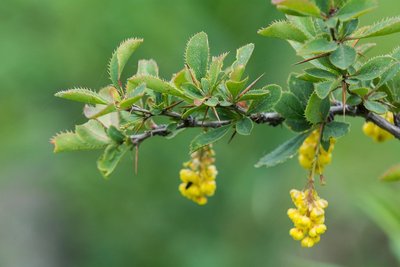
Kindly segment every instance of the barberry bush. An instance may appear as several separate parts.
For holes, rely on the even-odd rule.
[[[258,31],[259,35],[287,40],[301,59],[296,64],[305,66],[302,72],[290,74],[286,86],[260,84],[263,76],[253,77],[245,71],[254,50],[254,44],[245,45],[236,50],[236,60],[230,64],[226,64],[227,53],[211,57],[207,34],[203,32],[196,34],[188,41],[182,68],[169,79],[159,77],[158,64],[153,60],[139,60],[136,73],[124,82],[121,77],[128,60],[144,41],[136,38],[125,40],[113,53],[109,65],[110,84],[96,91],[85,88],[74,88],[58,92],[55,96],[84,103],[84,114],[88,120],[85,124],[77,125],[74,131],[61,132],[52,138],[55,152],[82,150],[104,150],[96,165],[104,177],[109,177],[125,154],[134,153],[137,161],[139,146],[148,139],[158,135],[169,140],[188,128],[200,128],[200,133],[194,137],[189,147],[190,158],[180,171],[179,191],[186,198],[203,206],[216,191],[216,179],[215,154],[212,145],[226,136],[230,142],[237,135],[250,136],[255,125],[264,124],[271,126],[285,125],[295,136],[256,162],[256,167],[272,167],[282,163],[298,154],[299,165],[305,169],[306,182],[302,190],[291,190],[290,194],[295,207],[288,210],[288,215],[295,226],[288,232],[294,239],[301,241],[302,247],[313,247],[327,229],[325,222],[325,210],[329,203],[317,195],[316,181],[325,184],[324,168],[331,163],[334,146],[341,144],[336,140],[343,137],[350,131],[350,123],[346,122],[346,116],[359,117],[365,121],[362,131],[377,142],[400,138],[400,48],[395,48],[391,54],[368,58],[366,53],[376,45],[368,42],[368,38],[392,34],[400,31],[400,17],[387,18],[367,26],[359,25],[359,17],[376,9],[378,4],[373,0],[272,0],[273,4],[287,16],[284,20],[276,21]],[[400,180],[400,167],[392,167],[382,176],[382,180],[393,181]]]

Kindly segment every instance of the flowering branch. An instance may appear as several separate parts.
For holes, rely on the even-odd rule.
[[[354,107],[346,105],[345,112],[347,116],[356,117],[361,117],[372,122],[381,128],[387,131],[400,140],[400,127],[396,126],[392,124],[382,117],[370,112],[361,106]],[[199,121],[193,118],[181,119],[181,115],[176,112],[163,112],[162,115],[172,118],[181,120],[180,121],[176,129],[191,128],[216,128],[234,123],[232,120],[216,121]],[[275,112],[267,112],[265,113],[253,114],[248,117],[257,124],[267,124],[274,127],[281,125],[285,120],[282,116]],[[159,125],[153,129],[140,134],[129,136],[133,144],[137,145],[149,138],[155,136],[169,136],[172,132],[167,127],[166,125]],[[333,117],[343,115],[343,106],[340,102],[339,104],[330,108],[330,116],[333,120]],[[149,111],[141,109],[141,112],[151,115]],[[135,111],[139,111],[136,108]]]

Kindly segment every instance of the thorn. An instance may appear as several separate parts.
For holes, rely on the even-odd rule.
[[[329,55],[329,53],[323,53],[325,54],[318,55],[308,59],[306,59],[302,61],[298,62],[292,65],[294,65],[294,66],[306,63],[313,60],[317,59],[322,58]]]
[[[138,167],[139,151],[139,146],[140,145],[136,144],[135,149],[135,174],[137,177],[138,173]]]
[[[221,121],[217,111],[215,107],[212,107],[212,109],[216,117],[219,122]]]
[[[266,74],[264,73],[261,75],[255,80],[245,89],[239,94],[238,99],[241,97],[254,87],[257,82]]]
[[[204,124],[205,120],[206,120],[209,109],[209,106],[206,107],[208,108],[206,108],[204,116],[202,120],[202,127]]]
[[[344,81],[342,81],[342,99],[343,111],[343,115],[345,121],[346,106],[347,94],[347,83]]]
[[[180,101],[178,101],[174,103],[169,106],[168,106],[163,110],[169,110],[175,107],[185,101],[182,100]]]
[[[236,135],[237,133],[236,129],[234,132],[235,133],[233,133],[228,141],[228,144],[230,144]]]

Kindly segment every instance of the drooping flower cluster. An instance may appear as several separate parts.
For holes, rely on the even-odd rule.
[[[316,168],[316,172],[321,175],[323,174],[324,168],[327,165],[331,163],[332,159],[332,152],[334,148],[335,139],[331,138],[330,141],[330,145],[328,151],[325,150],[321,144],[318,153],[318,157],[316,157],[317,147],[319,143],[320,135],[319,131],[315,130],[310,135],[303,143],[299,149],[299,155],[298,159],[301,166],[307,170],[311,170],[313,166],[314,160],[317,160]]]
[[[180,178],[182,182],[179,186],[179,190],[183,196],[195,202],[200,205],[205,205],[207,202],[207,197],[213,196],[215,192],[216,188],[216,184],[215,180],[217,175],[217,171],[215,165],[212,164],[215,162],[215,153],[211,146],[211,145],[202,148],[195,152],[191,156],[191,160],[185,163],[184,162],[184,167],[180,172]]]
[[[291,229],[289,233],[295,240],[301,240],[301,245],[308,248],[312,247],[320,241],[320,235],[326,232],[327,228],[325,224],[325,210],[328,206],[328,202],[318,196],[316,191],[313,189],[302,191],[300,191],[293,189],[290,193],[292,200],[296,207],[297,208],[290,208],[287,213],[289,218],[291,219],[294,224],[294,228]]]
[[[383,142],[394,137],[393,136],[388,132],[382,129],[378,126],[371,122],[365,122],[363,126],[363,130],[364,134],[370,137],[377,142]],[[381,117],[385,118],[388,121],[393,124],[394,122],[394,117],[392,112],[388,112]]]

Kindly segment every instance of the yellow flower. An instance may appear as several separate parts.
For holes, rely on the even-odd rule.
[[[372,138],[374,141],[379,142],[383,142],[392,138],[393,138],[393,134],[392,136],[388,131],[382,129],[378,126],[371,122],[365,122],[363,126],[363,130],[364,134]],[[394,124],[394,117],[392,112],[388,112],[385,114],[381,116],[384,118],[392,124]]]
[[[183,164],[184,168],[180,172],[180,178],[182,182],[179,186],[179,190],[182,195],[200,205],[204,205],[208,202],[207,197],[213,196],[216,190],[216,184],[215,180],[218,172],[216,168],[213,164],[215,161],[214,156],[215,154],[210,145],[202,148],[191,155],[191,160]]]
[[[329,148],[327,152],[321,144],[320,146],[318,155],[316,158],[317,145],[319,142],[320,135],[318,131],[314,130],[306,139],[303,143],[299,149],[299,155],[298,159],[301,166],[307,170],[311,170],[313,166],[315,160],[317,160],[316,171],[320,174],[322,174],[325,166],[331,163],[332,159],[332,152],[334,148],[335,139],[331,138]]]
[[[295,226],[289,232],[290,236],[295,240],[301,241],[301,245],[308,248],[312,247],[320,241],[320,236],[326,232],[327,228],[324,223],[325,219],[325,210],[328,206],[328,202],[324,199],[320,198],[315,190],[311,189],[303,191],[293,190],[290,193],[292,200],[296,207],[288,209],[287,214]]]

